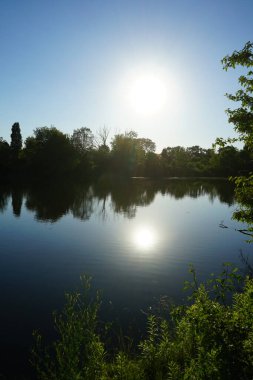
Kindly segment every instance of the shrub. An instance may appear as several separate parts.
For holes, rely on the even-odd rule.
[[[36,343],[33,353],[33,361],[39,380],[94,380],[98,379],[105,380],[175,380],[252,379],[253,369],[253,279],[246,278],[244,286],[241,292],[234,292],[231,304],[226,306],[224,299],[217,294],[217,286],[223,278],[221,293],[224,297],[224,289],[231,290],[231,277],[236,277],[234,268],[230,275],[225,272],[212,282],[216,297],[210,290],[210,283],[197,285],[196,277],[194,272],[194,290],[191,304],[173,308],[165,319],[154,315],[148,316],[146,337],[138,345],[139,351],[135,354],[120,351],[113,356],[106,355],[105,349],[97,332],[97,314],[100,303],[99,293],[92,301],[89,296],[91,280],[86,277],[82,277],[83,293],[67,294],[67,302],[62,314],[55,315],[55,326],[59,336],[58,340],[54,342],[51,351],[42,349],[41,336],[35,333]]]

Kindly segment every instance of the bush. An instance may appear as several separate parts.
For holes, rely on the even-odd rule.
[[[201,283],[198,287],[194,271],[194,283],[196,287],[193,293],[191,304],[173,308],[166,318],[150,315],[147,322],[147,336],[138,344],[139,352],[135,354],[120,351],[112,357],[106,354],[104,346],[97,332],[97,314],[101,299],[97,293],[95,299],[91,300],[89,295],[91,280],[86,277],[82,278],[83,289],[82,293],[67,295],[67,302],[62,314],[55,316],[55,324],[59,338],[53,345],[51,351],[42,349],[41,336],[36,332],[36,343],[33,353],[33,361],[39,380],[94,380],[98,379],[105,380],[113,379],[122,380],[164,380],[170,379],[174,380],[252,379],[253,365],[253,279],[246,278],[242,292],[234,292],[232,301],[230,305],[225,305],[223,297],[214,297],[208,286]],[[226,283],[231,290],[231,280],[235,275],[235,269],[227,276],[222,289],[223,294]],[[222,281],[223,275],[213,280],[214,289],[217,293],[216,285]]]

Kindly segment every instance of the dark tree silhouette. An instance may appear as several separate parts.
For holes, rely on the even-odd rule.
[[[1,179],[7,176],[9,171],[10,157],[10,147],[8,143],[1,137],[0,138],[0,177]]]
[[[68,137],[54,127],[42,127],[34,130],[34,137],[28,137],[25,142],[24,157],[25,158],[27,171],[33,178],[38,177],[50,179],[62,177],[69,175],[74,172],[77,164],[76,155],[73,147]]]
[[[22,138],[19,123],[17,122],[15,122],[12,127],[11,139],[11,143],[10,145],[11,149],[16,156],[21,149],[22,147]]]

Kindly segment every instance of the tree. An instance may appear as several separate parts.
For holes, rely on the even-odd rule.
[[[225,56],[222,60],[223,67],[226,71],[231,68],[236,69],[238,66],[243,68],[245,74],[240,75],[238,81],[241,87],[235,94],[225,94],[232,101],[241,103],[239,107],[233,110],[229,109],[227,111],[229,124],[230,123],[234,124],[234,130],[238,133],[238,137],[235,139],[228,139],[229,142],[234,141],[241,141],[252,153],[253,147],[253,43],[249,41],[245,45],[241,51],[235,51],[230,55]],[[240,209],[234,214],[235,218],[248,223],[252,230],[253,218],[253,174],[251,173],[247,176],[235,177],[236,189],[236,194],[241,204]],[[221,139],[217,139],[217,143],[225,145],[227,143]]]
[[[36,177],[51,178],[61,177],[72,174],[75,169],[77,164],[76,153],[68,137],[54,127],[50,128],[46,127],[34,129],[34,136],[26,138],[25,145],[24,155],[26,162],[27,170],[31,175]]]
[[[12,127],[11,139],[11,143],[10,146],[13,153],[17,156],[22,147],[22,138],[19,123],[17,122],[15,122]]]
[[[96,144],[98,147],[99,148],[104,147],[102,148],[108,147],[109,150],[109,147],[107,145],[107,141],[109,136],[110,130],[105,126],[102,128],[98,130],[100,131],[97,131]]]
[[[145,173],[145,164],[147,157],[148,153],[153,153],[155,150],[155,143],[151,140],[147,138],[138,138],[136,131],[128,131],[123,134],[119,134],[115,135],[111,143],[112,147],[112,162],[113,170],[127,176],[143,176]]]
[[[222,147],[219,149],[218,154],[219,166],[220,174],[223,175],[237,175],[240,167],[240,158],[238,149],[233,146],[229,145],[228,146]]]
[[[109,145],[100,145],[97,149],[92,151],[92,158],[93,170],[95,174],[95,175],[99,176],[108,172],[110,168],[110,150],[108,146]]]
[[[135,139],[137,138],[137,134],[132,131],[121,134],[116,134],[113,139],[111,143],[112,147],[112,162],[113,170],[123,175],[130,176],[134,174],[134,168],[136,160],[136,146]]]
[[[235,131],[239,133],[239,137],[236,139],[244,142],[246,146],[253,148],[253,96],[252,98],[253,90],[253,73],[252,69],[250,69],[246,74],[239,77],[238,81],[241,87],[235,94],[225,94],[230,100],[241,103],[241,106],[238,108],[233,110],[229,109],[226,111],[229,117],[228,122],[234,124]],[[238,65],[246,68],[253,68],[253,43],[247,42],[244,47],[241,51],[234,51],[231,56],[228,55],[222,59],[223,67],[226,71],[230,68],[235,69]]]
[[[93,171],[95,166],[93,157],[94,143],[94,136],[92,132],[89,128],[83,127],[82,128],[74,130],[70,140],[75,150],[78,155],[78,159],[79,161],[78,166],[77,175],[82,177],[85,175],[91,175]]]
[[[205,172],[206,166],[206,158],[207,158],[206,154],[206,150],[197,145],[189,147],[186,148],[187,161],[187,165],[188,175],[192,175],[196,176],[201,175]]]
[[[154,154],[156,147],[156,145],[151,139],[147,138],[138,138],[137,140],[140,147],[145,153],[153,152]]]
[[[189,159],[185,148],[180,146],[175,146],[177,147],[168,147],[163,149],[161,155],[163,162],[164,171],[164,175],[169,176],[182,176],[187,175],[188,172],[187,167],[189,163]]]
[[[71,137],[71,141],[74,146],[81,154],[86,153],[91,150],[94,146],[94,137],[91,130],[89,128],[83,127],[82,128],[74,130],[72,135]]]
[[[151,151],[149,152],[147,152],[145,162],[145,175],[149,177],[160,177],[162,174],[162,164],[160,155],[157,154]]]
[[[10,163],[10,147],[8,143],[1,137],[0,138],[0,178],[2,177],[6,177],[9,171]]]

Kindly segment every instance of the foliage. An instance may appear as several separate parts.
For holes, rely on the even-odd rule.
[[[216,300],[225,304],[228,296],[236,289],[236,285],[239,288],[244,278],[238,272],[238,268],[229,262],[225,262],[222,266],[224,267],[222,271],[216,278],[212,272],[210,279],[209,278],[205,285],[206,290],[212,298]],[[199,286],[197,279],[196,272],[193,266],[191,264],[189,270],[193,277],[192,281],[184,281],[184,289],[186,290],[191,289],[191,296],[188,296],[190,300],[195,298],[196,293],[198,292]]]
[[[143,150],[146,154],[149,153],[154,153],[156,148],[156,146],[154,142],[150,139],[146,138],[138,138],[137,141],[138,146],[139,144],[139,148]]]
[[[241,67],[243,70],[243,74],[239,76],[238,81],[241,88],[234,93],[236,94],[225,94],[233,102],[239,103],[239,107],[235,109],[227,109],[228,121],[234,125],[234,129],[238,134],[237,140],[242,141],[246,149],[248,149],[252,154],[253,144],[253,63],[253,43],[249,41],[245,45],[241,51],[235,51],[230,55],[228,55],[222,59],[223,68],[226,70],[233,68]],[[234,214],[235,218],[244,221],[250,225],[252,230],[253,218],[253,200],[252,196],[253,180],[252,173],[251,175],[236,177],[235,179],[237,196],[242,205],[242,207]],[[224,144],[224,141],[219,140],[216,142]]]
[[[23,153],[23,157],[26,165],[25,168],[27,173],[35,177],[52,178],[62,177],[74,171],[78,162],[74,149],[67,136],[54,127],[42,127],[34,130],[34,136],[27,138],[25,142],[25,148]]]
[[[72,135],[71,137],[71,141],[74,147],[82,154],[84,154],[91,150],[94,146],[94,137],[91,130],[89,128],[83,127],[82,128],[74,130]]]
[[[24,149],[21,149],[22,143],[21,133],[18,138],[19,123],[15,123],[13,127],[16,132],[13,136],[12,145],[17,147],[13,150],[4,140],[0,138],[0,157],[2,161],[0,165],[0,176],[7,179],[18,178],[25,180],[35,179],[41,181],[68,178],[82,180],[92,177],[98,178],[109,176],[127,178],[134,176],[159,178],[164,177],[189,177],[218,176],[222,177],[235,176],[242,174],[247,175],[252,168],[253,156],[250,148],[245,146],[241,151],[231,146],[225,146],[225,142],[219,139],[220,147],[218,151],[211,149],[204,149],[197,145],[189,147],[165,147],[160,154],[155,152],[156,147],[154,142],[148,138],[139,137],[135,131],[129,131],[124,133],[116,134],[111,141],[111,150],[107,144],[109,130],[105,127],[97,133],[96,139],[89,128],[75,129],[70,137],[54,127],[43,127],[35,129],[33,136],[26,137]]]
[[[115,171],[124,175],[129,176],[138,175],[138,173],[143,166],[144,161],[145,157],[145,151],[142,145],[139,141],[137,137],[137,133],[133,131],[125,132],[125,134],[117,134],[114,138],[111,143],[112,147],[112,160],[113,166]]]
[[[85,379],[94,380],[102,379],[105,353],[104,348],[96,332],[97,318],[97,314],[100,303],[100,295],[96,293],[94,300],[90,301],[90,278],[86,276],[81,278],[82,286],[82,293],[66,294],[66,305],[62,314],[54,314],[54,321],[55,327],[58,334],[58,340],[55,341],[52,348],[52,352],[43,349],[41,335],[37,332],[34,333],[36,341],[36,345],[32,352],[32,361],[37,371],[39,379],[48,380],[80,380]]]
[[[232,157],[232,161],[234,165],[224,165],[226,162],[221,159],[222,154],[221,150],[216,153],[213,149],[204,149],[197,145],[195,146],[185,148],[180,146],[174,147],[168,147],[163,149],[161,154],[163,171],[165,176],[226,176],[229,174],[236,174],[240,169],[240,165],[236,162],[239,161],[239,157]]]
[[[101,300],[97,295],[91,303],[89,298],[90,286],[90,278],[83,278],[83,294],[72,294],[67,296],[67,302],[63,314],[58,315],[55,319],[55,324],[60,338],[54,343],[52,352],[42,350],[41,335],[35,333],[36,345],[33,351],[33,362],[40,380],[56,380],[96,379],[107,380],[112,379],[123,380],[158,380],[173,379],[178,380],[239,379],[252,379],[253,367],[253,326],[252,322],[253,304],[253,279],[246,278],[242,291],[236,293],[233,282],[239,280],[234,267],[228,272],[229,265],[227,264],[222,274],[216,279],[212,279],[211,283],[198,285],[196,276],[192,267],[194,291],[191,303],[179,307],[173,308],[167,318],[152,315],[148,316],[146,337],[138,344],[139,351],[136,355],[121,350],[113,356],[106,353],[103,345],[96,331],[97,312]],[[233,301],[230,305],[226,305],[220,300],[225,291],[233,289]],[[216,290],[218,296],[213,298],[210,289]],[[222,286],[217,290],[217,284]]]
[[[241,89],[237,90],[235,94],[225,94],[230,100],[241,103],[240,107],[234,110],[228,109],[227,113],[229,117],[229,122],[234,124],[235,131],[239,133],[239,139],[244,142],[246,146],[253,147],[253,99],[252,95],[253,89],[253,72],[250,67],[253,67],[253,43],[247,42],[244,47],[241,51],[234,51],[230,56],[228,55],[222,59],[223,68],[227,71],[230,67],[234,69],[239,66],[250,69],[248,71],[245,75],[241,75],[238,80],[239,84],[241,85]]]
[[[252,227],[253,221],[253,174],[248,175],[250,176],[243,176],[237,177],[234,179],[236,186],[236,192],[237,198],[240,203],[240,208],[235,211],[234,214],[234,218],[238,220],[246,223],[249,224],[249,230],[253,231],[253,225]]]

